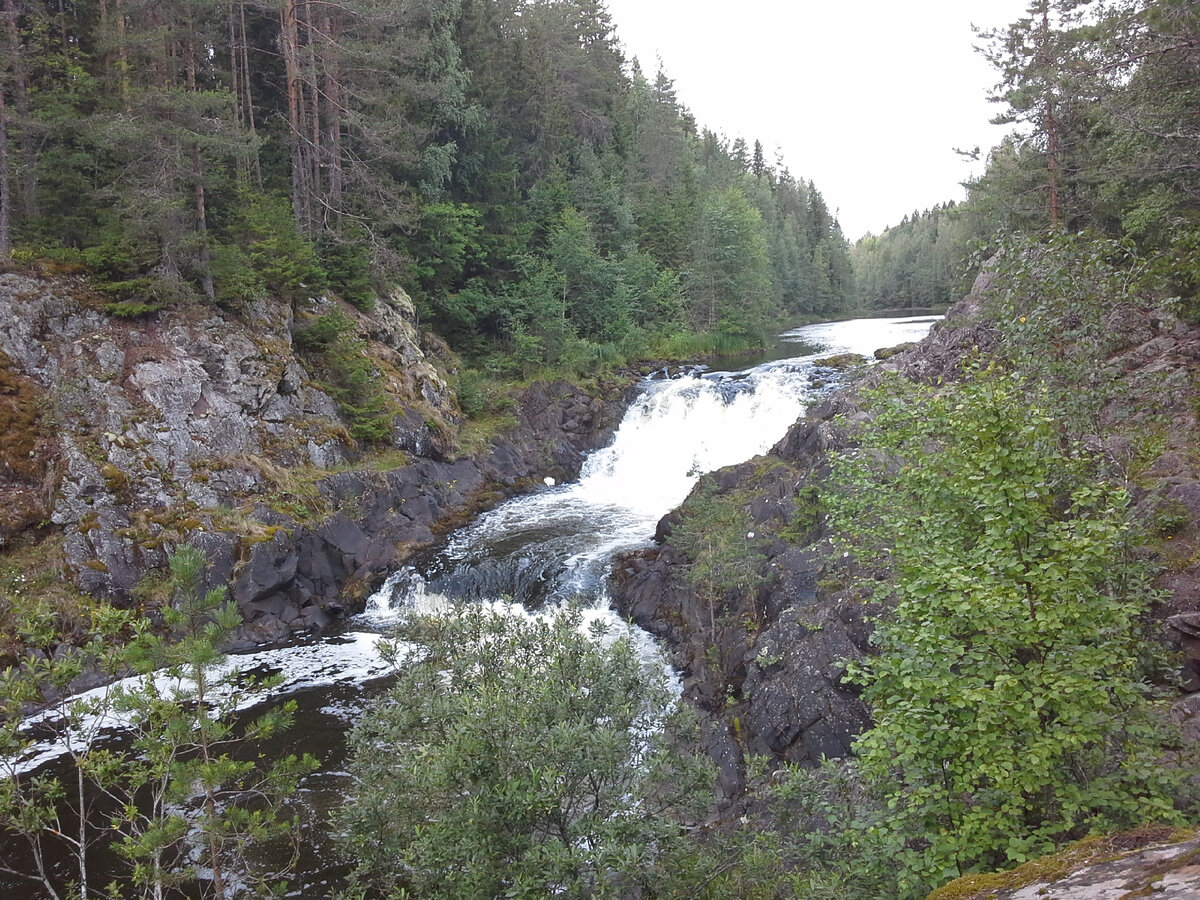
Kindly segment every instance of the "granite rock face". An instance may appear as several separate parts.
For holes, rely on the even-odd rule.
[[[292,305],[261,300],[234,314],[203,304],[166,310],[133,321],[110,317],[83,281],[0,274],[0,407],[0,421],[21,431],[23,442],[9,441],[0,460],[0,545],[37,524],[61,531],[67,569],[80,589],[123,604],[144,574],[164,565],[170,548],[191,540],[209,553],[209,585],[227,584],[246,618],[242,643],[273,640],[323,625],[360,601],[381,572],[416,547],[427,545],[450,522],[537,478],[572,476],[582,459],[615,428],[620,402],[596,401],[564,383],[531,386],[516,399],[517,426],[474,459],[451,461],[449,438],[458,416],[451,391],[421,347],[412,302],[401,289],[382,297],[367,314],[324,296]],[[319,469],[352,468],[356,450],[335,400],[320,387],[292,343],[295,321],[336,312],[350,321],[395,409],[390,444],[412,461],[392,471],[332,474],[321,482]],[[269,507],[269,495],[282,476],[298,467],[318,480],[318,508],[301,521]]]
[[[1200,839],[1180,840],[1170,834],[1170,829],[1149,827],[1139,831],[1122,833],[1107,838],[1086,840],[1047,860],[1036,860],[1024,867],[995,875],[977,875],[965,876],[933,892],[929,900],[1084,900],[1131,900],[1142,897],[1153,897],[1162,900],[1193,900],[1200,895]]]

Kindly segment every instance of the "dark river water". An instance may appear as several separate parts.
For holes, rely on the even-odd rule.
[[[388,671],[375,647],[401,610],[466,598],[523,611],[574,600],[584,603],[588,617],[605,620],[614,629],[628,629],[610,609],[604,583],[614,554],[649,544],[659,518],[680,504],[701,474],[751,458],[773,446],[837,374],[814,365],[816,358],[849,351],[870,357],[875,349],[922,338],[937,316],[917,315],[853,320],[805,326],[782,334],[773,348],[734,371],[709,371],[692,377],[645,382],[609,446],[591,455],[576,483],[548,486],[500,505],[391,576],[362,614],[346,623],[340,632],[286,647],[239,655],[232,662],[240,668],[282,675],[283,685],[274,695],[287,694],[298,703],[296,726],[265,750],[270,756],[306,752],[318,757],[320,768],[305,779],[292,801],[305,823],[306,838],[300,868],[290,897],[329,897],[347,866],[338,860],[327,826],[328,815],[347,796],[346,734],[368,703],[386,687]],[[22,762],[22,768],[54,767],[61,747],[48,741]],[[42,891],[0,875],[0,898],[41,897]],[[666,666],[665,658],[647,635],[635,632],[647,665]],[[120,722],[92,722],[93,729],[119,738]],[[120,872],[115,869],[95,880],[100,884]]]

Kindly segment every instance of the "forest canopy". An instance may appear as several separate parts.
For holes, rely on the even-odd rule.
[[[48,259],[85,269],[98,281],[114,312],[135,316],[180,300],[203,299],[234,308],[261,297],[329,290],[365,308],[378,287],[397,281],[415,296],[423,320],[469,357],[523,372],[659,337],[707,332],[733,344],[755,343],[781,317],[832,313],[848,306],[852,277],[840,225],[814,185],[765,160],[763,147],[697,126],[662,68],[651,76],[622,54],[610,17],[600,0],[355,0],[335,6],[292,0],[272,5],[185,0],[151,4],[138,0],[4,0],[0,10],[0,259]]]

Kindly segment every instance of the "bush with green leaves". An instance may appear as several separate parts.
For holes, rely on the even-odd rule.
[[[314,363],[321,378],[321,385],[337,401],[340,411],[350,423],[350,433],[355,440],[367,444],[383,443],[390,436],[394,414],[394,407],[369,356],[366,341],[357,335],[353,321],[343,313],[335,312],[320,316],[296,328],[293,337],[296,347]]]
[[[354,789],[341,817],[347,855],[357,862],[353,889],[382,897],[524,898],[625,896],[639,888],[653,892],[678,875],[670,861],[684,834],[679,821],[696,816],[697,790],[711,784],[710,777],[683,746],[669,750],[661,728],[673,701],[661,673],[649,672],[627,637],[610,640],[582,631],[579,613],[563,611],[533,618],[512,610],[466,607],[443,614],[410,614],[398,628],[390,653],[398,674],[395,686],[357,725],[351,738]]]
[[[855,746],[861,767],[886,795],[887,813],[870,831],[900,871],[901,895],[914,897],[960,874],[1023,862],[1088,833],[1154,820],[1176,821],[1171,801],[1172,774],[1159,766],[1165,738],[1152,717],[1139,665],[1139,617],[1151,598],[1149,575],[1133,554],[1126,493],[1097,479],[1097,465],[1081,445],[1068,439],[1038,383],[992,368],[974,371],[960,384],[923,388],[897,379],[869,398],[875,418],[860,450],[841,459],[834,472],[841,489],[829,497],[836,529],[850,535],[857,553],[890,568],[895,611],[877,628],[878,655],[852,670],[875,714],[875,725]]]
[[[1118,369],[1106,363],[1111,355],[1140,340],[1137,327],[1150,320],[1155,310],[1166,309],[1169,283],[1161,258],[1140,256],[1131,241],[1101,238],[1093,234],[1056,233],[1040,237],[1007,236],[1001,241],[992,265],[995,277],[984,301],[986,313],[1003,339],[1001,351],[1009,365],[1045,392],[1043,403],[1052,405],[1070,436],[1105,433],[1107,415],[1130,404],[1113,403],[1129,396]]]
[[[756,623],[759,618],[756,596],[760,586],[762,566],[766,559],[766,536],[756,537],[754,522],[747,509],[751,498],[745,491],[722,492],[711,479],[703,479],[680,509],[680,518],[672,533],[672,542],[686,557],[685,577],[696,592],[708,605],[711,630],[715,632],[719,620],[748,600],[750,608],[754,610]]]

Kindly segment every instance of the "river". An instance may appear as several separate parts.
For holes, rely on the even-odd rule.
[[[591,455],[576,482],[546,487],[503,503],[396,572],[370,600],[365,612],[347,622],[341,630],[307,642],[237,656],[233,662],[244,670],[282,675],[281,693],[290,694],[298,704],[297,725],[266,750],[271,754],[308,751],[318,758],[321,768],[306,778],[292,801],[306,824],[306,843],[292,897],[327,898],[341,874],[324,821],[347,793],[345,733],[372,698],[385,687],[388,671],[376,649],[380,637],[403,608],[451,599],[514,602],[533,609],[570,600],[583,602],[590,617],[605,619],[612,628],[627,628],[609,608],[605,585],[613,554],[649,544],[658,519],[681,503],[702,473],[744,461],[771,448],[811,402],[837,381],[838,373],[815,365],[820,357],[848,351],[870,357],[875,349],[922,338],[936,319],[933,315],[852,320],[806,326],[784,333],[770,352],[738,371],[707,371],[671,380],[645,380],[608,447]],[[60,750],[48,742],[23,762],[26,769],[51,764]],[[665,666],[662,655],[648,636],[634,631],[648,663]],[[8,884],[0,874],[0,896],[17,898],[41,896],[20,883]],[[118,732],[120,723],[98,723]]]

